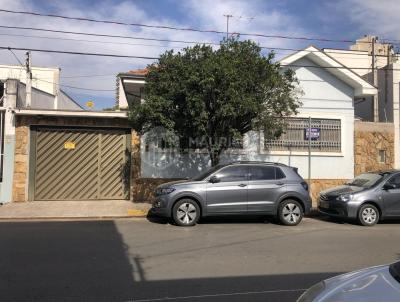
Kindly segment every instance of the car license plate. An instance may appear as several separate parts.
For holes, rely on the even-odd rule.
[[[320,201],[320,207],[325,208],[329,208],[329,202],[327,201]]]

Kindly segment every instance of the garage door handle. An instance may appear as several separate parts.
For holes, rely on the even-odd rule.
[[[242,187],[246,187],[248,185],[244,184],[240,184],[237,186]]]

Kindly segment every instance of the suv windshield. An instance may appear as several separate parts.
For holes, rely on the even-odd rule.
[[[224,166],[222,165],[216,165],[208,170],[203,172],[197,176],[191,179],[194,181],[199,181],[203,180]]]
[[[400,262],[396,262],[396,263],[391,264],[389,268],[389,271],[393,278],[397,280],[399,283],[400,281]]]
[[[373,186],[379,182],[383,177],[381,174],[371,173],[366,173],[358,176],[351,181],[347,183],[347,185],[360,187],[369,188]]]

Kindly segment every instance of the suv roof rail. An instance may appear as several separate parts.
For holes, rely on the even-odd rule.
[[[256,161],[234,161],[229,163],[230,164],[267,164],[281,166],[287,166],[286,164],[275,162]]]

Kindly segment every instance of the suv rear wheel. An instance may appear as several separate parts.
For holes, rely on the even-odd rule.
[[[379,213],[378,209],[374,206],[370,204],[365,204],[360,207],[358,214],[358,220],[361,225],[366,226],[372,226],[378,223],[379,219]]]
[[[303,211],[302,207],[298,201],[290,199],[288,199],[280,203],[278,210],[278,217],[280,222],[285,225],[289,226],[293,226],[298,225],[301,221],[303,217]]]
[[[182,199],[177,202],[174,206],[172,212],[173,219],[176,224],[180,226],[192,226],[196,224],[200,216],[200,209],[198,205],[194,200],[190,199]]]

